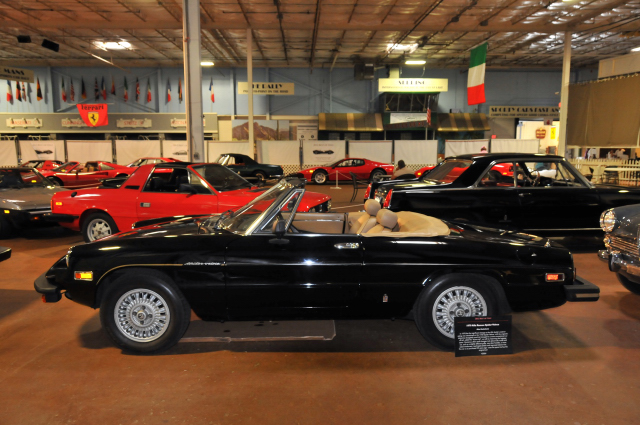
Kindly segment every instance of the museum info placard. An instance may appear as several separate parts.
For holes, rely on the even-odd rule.
[[[513,353],[511,337],[512,317],[508,316],[461,317],[454,317],[455,347],[455,357],[509,354]]]

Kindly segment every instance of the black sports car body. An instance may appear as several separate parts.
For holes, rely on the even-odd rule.
[[[568,301],[596,301],[600,289],[576,277],[571,253],[560,245],[541,237],[454,224],[412,212],[392,212],[378,207],[376,201],[368,201],[365,213],[297,213],[305,188],[301,179],[283,180],[237,211],[202,217],[186,217],[173,221],[158,219],[137,223],[133,229],[88,244],[75,246],[35,281],[35,288],[46,302],[58,302],[62,294],[77,303],[100,309],[101,324],[116,344],[131,351],[150,352],[166,349],[176,343],[188,328],[191,309],[204,320],[334,319],[345,318],[396,318],[412,314],[422,335],[437,346],[449,349],[454,345],[454,317],[505,314],[512,308],[544,308],[558,306]]]
[[[229,168],[243,177],[255,177],[260,180],[264,180],[268,178],[278,178],[283,176],[284,172],[282,167],[278,165],[266,164],[259,163],[247,155],[232,153],[226,153],[220,155],[216,162]]]
[[[598,220],[604,209],[640,202],[640,188],[632,187],[591,183],[561,156],[530,154],[500,153],[467,155],[448,158],[419,179],[401,182],[397,181],[373,183],[364,196],[377,199],[384,207],[394,211],[413,211],[445,219],[552,236],[566,235],[581,231],[599,232]]]

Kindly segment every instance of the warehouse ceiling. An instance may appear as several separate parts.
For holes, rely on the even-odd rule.
[[[201,0],[202,58],[222,67],[236,67],[246,65],[247,28],[251,28],[254,67],[303,67],[316,68],[351,67],[356,63],[372,63],[378,66],[401,64],[407,59],[427,60],[427,67],[459,68],[467,66],[471,48],[485,41],[489,42],[487,66],[495,68],[560,68],[562,63],[564,31],[573,31],[572,67],[597,66],[599,60],[629,53],[633,48],[640,47],[640,0],[425,0]],[[178,0],[0,0],[0,64],[19,66],[97,66],[107,61],[119,67],[162,66],[182,66],[182,2]],[[41,46],[44,38],[60,45],[58,53]],[[19,43],[16,36],[29,36],[32,43]]]

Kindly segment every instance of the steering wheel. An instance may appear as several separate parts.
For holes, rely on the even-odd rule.
[[[538,171],[533,171],[532,174],[533,175],[535,176],[531,184],[532,187],[538,186],[541,178],[541,173]]]

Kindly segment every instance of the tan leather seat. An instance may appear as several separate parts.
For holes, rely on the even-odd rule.
[[[376,216],[377,224],[365,233],[370,234],[392,232],[395,228],[397,232],[398,217],[397,214],[389,210],[385,209],[381,209]]]
[[[353,223],[349,222],[350,226],[348,233],[353,234],[358,234],[365,233],[375,226],[377,223],[376,218],[376,214],[380,211],[381,207],[379,202],[373,199],[369,199],[364,203],[365,212],[359,216]]]

